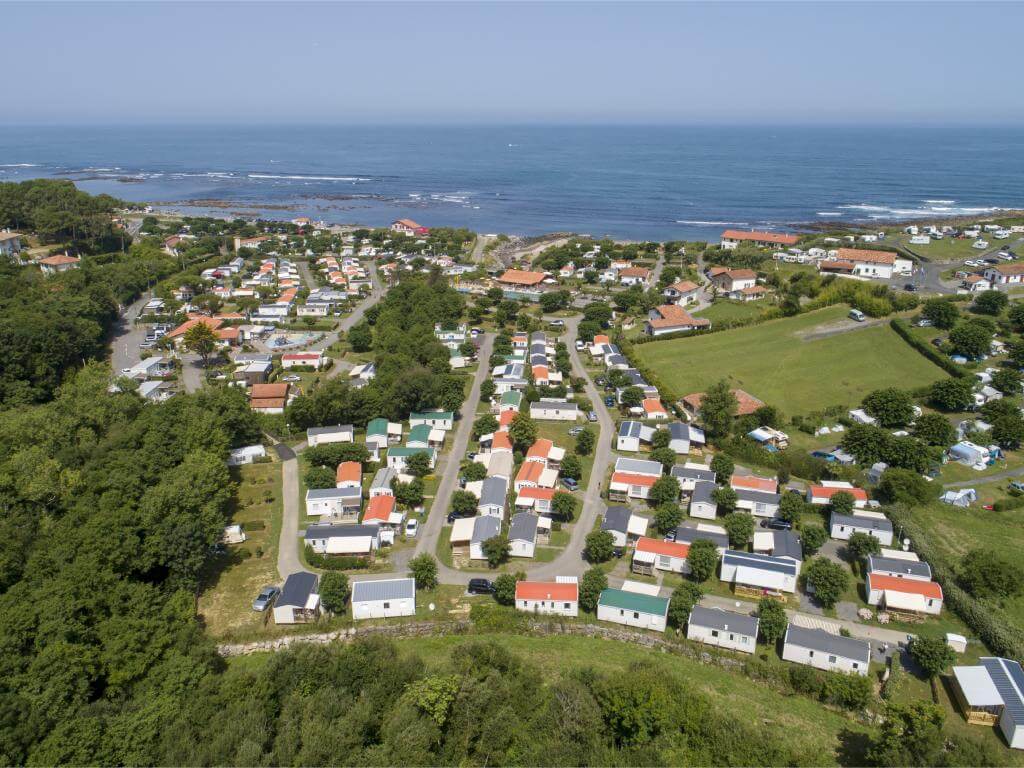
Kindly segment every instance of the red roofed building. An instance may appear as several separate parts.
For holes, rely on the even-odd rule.
[[[237,346],[240,339],[240,329],[237,327],[226,327],[215,330],[218,340],[225,342],[230,346]]]
[[[659,570],[678,573],[688,573],[687,559],[690,546],[686,543],[665,541],[647,537],[640,537],[636,543],[633,560],[633,571],[641,573],[652,574],[654,570]]]
[[[668,419],[668,413],[658,398],[647,398],[642,401],[641,406],[644,412],[644,418],[654,420],[664,420]]]
[[[942,611],[943,598],[942,586],[935,582],[909,579],[869,572],[866,577],[867,604],[897,612],[937,615]]]
[[[519,581],[516,583],[515,604],[517,609],[528,613],[570,616],[578,616],[578,586],[575,581],[557,582],[539,582]]]
[[[565,454],[565,449],[559,447],[554,444],[552,440],[543,438],[539,438],[530,447],[527,452],[525,457],[526,461],[534,461],[543,463],[546,466],[557,469]]]
[[[518,412],[518,410],[504,410],[499,415],[499,426],[504,429],[507,429],[511,424]]]
[[[848,248],[839,248],[831,258],[819,262],[819,270],[823,272],[831,272],[871,278],[888,279],[896,275],[910,275],[913,271],[913,263],[910,259],[901,257],[898,253],[888,251]]]
[[[287,404],[290,385],[286,382],[281,383],[253,384],[250,391],[250,408],[254,411],[265,413],[278,414],[283,413]]]
[[[67,271],[79,267],[81,260],[80,258],[71,256],[64,254],[59,254],[40,259],[37,263],[45,274],[53,274]]]
[[[760,408],[764,406],[763,402],[743,390],[735,389],[731,392],[737,400],[737,409],[736,416],[751,415]],[[704,393],[694,393],[684,397],[682,401],[684,408],[693,416],[699,415],[700,407]]]
[[[864,489],[855,487],[848,483],[837,483],[826,485],[810,485],[807,492],[807,501],[812,504],[823,506],[829,504],[833,495],[840,492],[849,493],[854,499],[855,507],[862,508],[866,506],[868,501],[868,494]]]
[[[368,503],[363,518],[363,524],[376,524],[384,526],[399,526],[404,519],[404,514],[397,509],[395,497],[391,495],[378,495],[371,498]]]
[[[648,498],[650,489],[659,477],[625,472],[613,472],[609,487],[609,498],[613,500],[623,500],[627,498],[642,499]]]
[[[555,492],[554,488],[523,487],[518,493],[515,502],[516,507],[522,509],[532,509],[539,514],[545,514],[549,512],[551,508],[551,503]]]
[[[778,482],[776,478],[763,478],[755,476],[734,474],[730,481],[731,487],[735,490],[741,489],[765,492],[768,493],[776,493],[778,488]]]
[[[336,472],[336,488],[353,487],[361,487],[361,480],[362,468],[360,462],[348,461],[338,465]]]
[[[512,269],[508,269],[498,278],[498,282],[510,285],[521,286],[538,286],[545,278],[545,273],[533,271],[525,271]]]
[[[282,355],[282,368],[289,369],[296,367],[311,367],[316,370],[320,369],[325,361],[322,352],[314,351],[312,352],[305,352],[289,353]]]
[[[693,282],[688,280],[682,280],[667,287],[663,292],[663,296],[671,302],[683,306],[698,300],[700,293],[700,286]]]
[[[393,222],[390,226],[390,230],[394,232],[410,236],[421,236],[429,234],[429,228],[422,226],[410,219],[400,219]]]
[[[710,279],[717,290],[727,295],[731,298],[736,297],[743,289],[752,287],[756,285],[757,275],[752,269],[731,269],[715,273]]]
[[[734,249],[742,242],[750,242],[759,247],[793,247],[799,240],[799,236],[786,233],[778,233],[758,231],[727,230],[722,233],[721,240],[721,248],[729,250]]]
[[[631,266],[618,271],[619,282],[624,285],[646,285],[650,278],[651,272],[648,268]]]
[[[167,334],[166,338],[174,340],[175,344],[179,343],[189,329],[201,323],[206,325],[215,331],[219,329],[223,323],[221,319],[205,316],[194,315]]]
[[[493,432],[490,451],[493,452],[505,451],[510,452],[512,451],[512,444],[507,430],[499,430],[494,433]]]
[[[696,318],[680,306],[673,304],[666,304],[654,308],[650,310],[645,330],[648,335],[655,337],[671,333],[710,328],[711,322],[705,318]]]

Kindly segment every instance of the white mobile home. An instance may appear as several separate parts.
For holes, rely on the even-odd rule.
[[[722,558],[720,570],[720,580],[733,584],[737,587],[767,595],[780,595],[784,593],[794,593],[801,564],[787,557],[777,557],[755,553],[750,553],[733,550],[727,550]]]
[[[307,444],[311,447],[331,443],[350,443],[354,441],[354,429],[353,425],[334,425],[336,426],[317,427],[307,428]]]
[[[687,638],[706,644],[746,653],[755,653],[759,618],[727,611],[719,608],[708,608],[698,605],[691,609],[687,625]]]
[[[411,578],[400,578],[398,579],[358,581],[353,583],[351,597],[353,619],[387,618],[416,615],[416,599],[415,580]]]
[[[318,580],[317,575],[306,572],[299,572],[290,575],[285,581],[281,592],[274,604],[273,613],[275,624],[287,624],[304,623],[315,621],[320,611],[319,596],[317,592]]]
[[[866,641],[844,637],[827,632],[821,629],[804,628],[790,622],[784,638],[782,659],[828,671],[868,675],[871,655],[870,644]]]
[[[602,591],[599,600],[597,611],[598,620],[662,632],[666,629],[669,600],[665,598],[635,593],[617,589],[608,588]]]
[[[540,582],[520,581],[516,583],[515,604],[516,609],[525,612],[538,614],[568,616],[574,617],[578,615],[578,584],[574,578],[549,582]]]
[[[893,530],[892,523],[881,513],[859,511],[855,514],[851,515],[838,514],[833,512],[830,519],[830,534],[833,539],[848,540],[855,532],[862,532],[873,536],[879,540],[883,546],[891,546],[893,541]]]

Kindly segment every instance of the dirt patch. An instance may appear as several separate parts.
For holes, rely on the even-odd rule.
[[[803,330],[794,332],[794,336],[804,342],[820,340],[844,333],[876,326],[887,321],[883,318],[872,319],[860,322],[844,318],[844,319],[816,326]]]

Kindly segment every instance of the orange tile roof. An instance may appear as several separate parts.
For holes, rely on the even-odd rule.
[[[503,275],[497,279],[500,282],[519,285],[538,285],[545,279],[545,273],[540,272],[509,269],[505,271]]]
[[[374,497],[369,500],[364,516],[363,521],[380,520],[385,522],[389,521],[391,515],[395,509],[395,497],[388,494],[383,494]]]
[[[338,465],[336,473],[336,482],[357,482],[361,480],[362,468],[360,462],[346,461]]]
[[[540,438],[533,443],[527,451],[526,458],[539,458],[546,459],[550,453],[554,442],[548,439]]]
[[[509,409],[501,412],[499,416],[499,427],[507,427],[511,424],[518,412],[518,410]]]
[[[913,579],[895,577],[877,573],[869,573],[867,579],[871,589],[896,591],[909,594],[918,594],[929,598],[943,600],[943,594],[941,586],[936,582],[929,582]]]
[[[574,583],[517,581],[516,585],[515,600],[541,600],[578,601],[578,585]]]
[[[615,483],[651,487],[658,478],[653,476],[636,474],[625,472],[614,472],[610,482]],[[539,466],[540,463],[532,462]]]
[[[493,434],[491,449],[492,451],[499,450],[512,450],[512,445],[507,430],[499,430]]]
[[[691,292],[699,288],[699,286],[691,281],[687,280],[683,280],[669,286],[670,289],[673,289],[681,293],[686,293]]]
[[[552,500],[555,492],[554,488],[525,487],[518,492],[518,496],[524,498],[544,500]]]
[[[768,290],[765,286],[757,285],[746,287],[740,290],[740,292],[745,295],[758,295],[763,294],[768,292]]]
[[[223,321],[217,318],[202,316],[189,317],[190,318],[167,334],[167,338],[175,338],[179,336],[183,336],[189,329],[196,325],[201,323],[209,326],[212,330],[216,330],[222,325]]]
[[[251,393],[251,399],[277,399],[286,397],[289,390],[289,382],[278,383],[252,384]]]
[[[528,461],[524,461],[516,477],[516,483],[527,482],[537,483],[545,469],[545,465],[540,462]]]
[[[38,263],[50,266],[56,266],[68,264],[78,263],[81,259],[64,254],[57,254],[59,255],[50,256],[39,260]]]
[[[753,413],[765,404],[762,401],[740,389],[732,389],[732,393],[737,400],[737,415],[748,415]],[[694,410],[699,410],[704,394],[705,393],[693,393],[683,398],[683,402],[689,406]]]
[[[543,365],[532,366],[532,375],[535,380],[547,380],[549,375],[549,370],[547,366]]]
[[[647,398],[642,401],[642,406],[645,412],[650,413],[668,413],[658,398]]]
[[[1002,275],[1013,275],[1024,274],[1024,263],[1017,263],[1013,264],[1001,264],[994,267],[995,271]]]
[[[650,270],[642,267],[627,267],[619,271],[619,277],[632,277],[647,278],[650,274]]]
[[[397,219],[392,225],[398,224],[410,229],[419,229],[420,225],[414,221],[410,219]]]
[[[845,260],[827,260],[819,262],[819,267],[820,271],[852,271],[856,266],[854,262]]]
[[[654,318],[647,321],[654,328],[661,328],[686,325],[699,327],[704,326],[710,326],[710,321],[704,318],[695,318],[683,308],[673,304],[667,304],[656,307],[655,310],[660,316],[660,318]]]
[[[636,551],[648,552],[656,554],[685,559],[688,555],[690,545],[682,542],[672,542],[646,537],[641,537],[637,540],[636,547]]]
[[[732,280],[743,280],[756,279],[756,272],[750,269],[737,269],[733,270],[729,270],[723,274]]]
[[[884,264],[893,265],[897,254],[892,252],[862,249],[840,248],[837,255],[839,259],[848,261]]]
[[[733,475],[729,484],[734,488],[740,488],[771,493],[775,493],[778,488],[778,481],[774,478],[763,478],[755,476],[745,475]]]
[[[864,489],[860,488],[849,488],[814,485],[810,485],[809,490],[812,497],[821,497],[829,499],[835,494],[842,491],[851,494],[856,500],[867,501],[868,495]]]
[[[608,336],[603,334],[594,335],[593,342],[594,345],[609,344],[610,340]]]
[[[722,235],[722,239],[745,241],[765,242],[782,245],[794,245],[798,242],[799,236],[790,234],[755,231],[726,230]]]

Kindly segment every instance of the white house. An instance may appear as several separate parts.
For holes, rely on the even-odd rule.
[[[504,520],[509,483],[508,477],[498,476],[492,476],[480,481],[479,501],[477,509],[479,515],[496,517],[500,520]]]
[[[689,573],[689,568],[687,562],[689,543],[667,541],[643,536],[637,539],[634,551],[632,566],[633,571],[653,575],[653,570],[659,570],[677,573]]]
[[[516,582],[515,603],[516,609],[528,613],[576,617],[578,613],[578,584],[574,577],[561,578],[554,582],[542,582],[520,581]]]
[[[746,653],[755,653],[759,619],[748,615],[726,611],[720,608],[709,608],[697,605],[691,609],[687,624],[687,638],[706,644]]]
[[[807,492],[807,501],[812,504],[822,506],[829,504],[833,495],[840,492],[844,492],[854,497],[854,507],[859,508],[867,507],[868,495],[864,489],[858,488],[847,482],[841,481],[824,481],[819,485],[809,485]]]
[[[281,592],[274,603],[273,614],[275,624],[287,624],[306,623],[314,620],[319,616],[320,608],[319,595],[317,591],[318,579],[316,575],[308,572],[300,572],[289,575],[286,579]]]
[[[343,525],[315,524],[307,527],[304,536],[304,541],[316,554],[369,556],[379,547],[380,537],[380,527],[376,525],[357,525],[353,524]]]
[[[820,629],[805,628],[790,622],[784,638],[783,659],[789,661],[814,667],[822,670],[863,675],[868,675],[871,653],[870,644],[865,641],[833,634]]]
[[[866,563],[867,572],[894,577],[928,582],[932,580],[932,570],[928,563],[920,560],[914,553],[909,553],[898,550],[883,549],[881,555],[868,555]]]
[[[851,515],[838,514],[833,512],[830,519],[830,536],[836,539],[847,540],[856,532],[862,532],[873,536],[878,539],[883,546],[891,546],[893,541],[893,527],[891,522],[881,513],[864,510],[858,510],[855,514]]]
[[[637,499],[646,499],[655,481],[662,475],[663,469],[661,464],[653,461],[623,457],[619,457],[616,462],[609,486],[609,499],[615,501],[623,501],[630,498]]]
[[[473,518],[473,526],[470,544],[469,556],[471,560],[486,560],[487,558],[483,551],[482,546],[484,542],[498,535],[501,530],[501,520],[495,517],[486,516],[488,517],[481,517]]]
[[[429,411],[427,412],[411,413],[409,419],[410,427],[414,427],[420,424],[424,424],[434,429],[438,429],[448,431],[454,428],[454,413],[450,411]]]
[[[357,581],[352,584],[351,598],[353,619],[387,618],[416,615],[416,597],[415,580],[411,578],[399,578],[397,579]]]
[[[720,575],[721,580],[749,590],[755,590],[768,595],[778,595],[795,592],[801,564],[787,557],[777,557],[756,553],[751,553],[727,549],[721,560]]]
[[[694,486],[690,494],[690,500],[688,512],[691,517],[714,520],[717,516],[717,504],[715,500],[714,493],[717,487],[715,483],[710,481],[698,481]]]
[[[332,443],[350,443],[354,441],[354,429],[353,425],[334,425],[336,426],[314,427],[307,429],[307,444],[311,447]]]
[[[311,367],[315,370],[319,370],[324,365],[324,355],[320,352],[297,352],[282,355],[282,366],[285,370],[298,367]]]
[[[228,466],[239,466],[254,463],[256,460],[266,458],[266,449],[262,444],[246,446],[231,450],[227,462]]]
[[[361,488],[344,487],[342,488],[308,489],[305,498],[306,516],[345,518],[347,517],[353,520],[358,517],[361,506]]]
[[[887,610],[933,615],[940,615],[943,603],[943,593],[940,583],[869,572],[866,576],[867,601],[869,605],[878,606]]]
[[[609,506],[606,510],[601,526],[601,530],[611,533],[615,547],[624,548],[646,534],[649,523],[648,519],[633,513],[627,506]]]
[[[530,404],[530,417],[537,420],[554,420],[575,421],[579,416],[579,411],[577,403],[557,400],[540,400]]]
[[[664,632],[667,626],[667,615],[670,599],[609,588],[602,591],[598,602],[597,613],[598,620],[611,622],[655,631]]]
[[[1016,262],[1018,263],[1010,263],[994,265],[984,269],[982,274],[989,282],[992,286],[1012,284],[1018,284],[1024,281],[1024,263]]]
[[[640,422],[627,420],[621,423],[617,435],[616,447],[618,451],[637,452],[641,449],[641,443],[650,444],[655,431],[653,427],[645,425]]]
[[[692,493],[696,485],[700,482],[708,482],[714,484],[716,479],[716,473],[707,466],[702,464],[688,462],[683,465],[674,465],[670,472],[671,476],[675,478],[679,484],[682,493],[687,494]]]
[[[510,547],[510,555],[513,557],[534,558],[538,529],[538,516],[529,512],[518,512],[511,517],[508,536]]]

